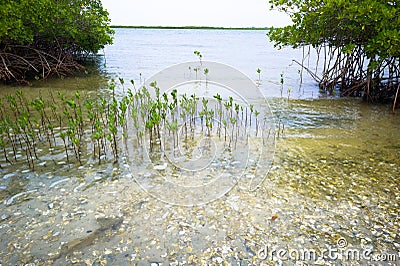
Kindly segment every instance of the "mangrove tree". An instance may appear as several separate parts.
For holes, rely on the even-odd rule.
[[[103,8],[100,0],[20,0],[16,1],[6,0],[0,0],[0,80],[7,82],[29,83],[30,80],[44,78],[53,75],[64,76],[69,75],[82,68],[82,60],[86,59],[88,55],[96,53],[106,45],[112,43],[112,31],[109,26],[108,12]]]
[[[267,35],[274,43],[276,47],[290,46],[294,48],[303,47],[305,57],[309,55],[309,51],[316,51],[316,68],[306,65],[307,60],[297,61],[319,84],[321,91],[332,93],[338,92],[344,96],[351,96],[362,97],[368,101],[385,101],[392,100],[395,107],[400,85],[399,81],[400,71],[399,63],[400,55],[400,11],[398,0],[269,0],[271,8],[278,9],[290,15],[293,24],[280,28],[272,28]]]

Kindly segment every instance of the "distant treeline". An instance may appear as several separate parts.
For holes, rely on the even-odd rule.
[[[217,30],[267,30],[270,28],[266,27],[221,27],[201,26],[131,26],[117,25],[113,25],[115,26],[111,26],[111,28],[124,28],[145,29],[198,29]]]

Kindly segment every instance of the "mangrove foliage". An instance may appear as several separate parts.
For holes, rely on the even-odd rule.
[[[0,0],[0,80],[7,83],[13,82],[26,83],[33,79],[41,79],[52,75],[61,76],[69,75],[80,69],[83,69],[82,62],[88,55],[96,53],[106,45],[111,44],[113,31],[109,26],[108,12],[102,6],[101,1],[97,0],[22,0],[18,1]]]
[[[399,64],[400,56],[400,9],[397,1],[378,0],[269,0],[271,7],[282,11],[290,15],[293,24],[282,28],[271,28],[268,34],[269,38],[274,42],[276,47],[290,46],[294,48],[303,47],[303,60],[299,63],[319,84],[321,91],[332,93],[338,92],[344,96],[362,97],[366,100],[371,102],[392,100],[394,107],[398,98],[400,70]],[[310,67],[306,62],[312,48],[316,50],[316,69]]]

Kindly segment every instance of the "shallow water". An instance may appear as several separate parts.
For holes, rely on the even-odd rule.
[[[282,68],[274,72],[265,70],[262,91],[268,95],[269,85],[274,86],[274,91],[267,99],[275,116],[276,132],[274,161],[270,172],[257,190],[249,191],[246,186],[246,175],[234,185],[230,191],[217,200],[201,206],[184,207],[165,203],[146,193],[136,181],[150,172],[147,167],[129,168],[128,160],[122,156],[116,165],[110,157],[100,165],[88,155],[82,166],[75,162],[67,163],[62,149],[56,150],[50,156],[44,145],[41,160],[33,173],[23,162],[9,166],[1,156],[0,185],[0,262],[6,266],[27,263],[63,265],[67,264],[148,265],[152,263],[191,264],[233,264],[252,265],[282,263],[292,265],[303,261],[322,265],[374,263],[382,265],[399,265],[400,245],[400,182],[399,178],[400,156],[400,116],[392,113],[389,106],[366,104],[357,99],[318,99],[315,87],[305,86],[304,92],[294,93],[289,98],[280,96],[279,74]],[[115,47],[106,48],[107,64],[105,76],[117,73],[125,77],[139,73],[147,77],[162,67],[185,60],[186,47],[190,56],[196,48],[209,57],[214,56],[232,65],[236,62],[245,73],[257,80],[252,62],[244,60],[252,51],[237,52],[237,41],[228,49],[204,40],[215,40],[215,36],[203,32],[190,35],[195,44],[182,44],[188,37],[186,32],[172,31],[156,34],[152,31],[140,31],[140,43],[133,34],[129,43],[121,43],[128,30],[118,30]],[[109,93],[104,75],[93,75],[88,77],[36,83],[33,88],[24,88],[24,94],[34,96],[46,93],[49,87],[74,95],[76,88],[94,97]],[[324,249],[336,249],[333,255],[314,259],[297,257],[295,252],[315,250],[320,255]],[[375,257],[349,258],[342,254],[354,250],[361,252],[372,250]],[[243,33],[242,42],[258,43],[258,32]],[[264,38],[259,47],[252,49],[257,56],[269,58],[270,52],[263,52]],[[175,190],[162,191],[164,199],[180,199]],[[230,41],[235,32],[219,33],[219,42]],[[276,250],[290,250],[292,256],[277,257]],[[166,47],[182,53],[165,54]],[[382,262],[377,255],[392,255]],[[178,47],[164,45],[173,41],[179,43]],[[126,58],[136,58],[130,68]],[[114,55],[119,51],[122,55],[118,61]],[[14,89],[2,88],[4,94]],[[280,63],[271,59],[269,65]],[[166,61],[158,60],[164,56]]]

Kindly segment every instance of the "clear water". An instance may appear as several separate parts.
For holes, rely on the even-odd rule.
[[[394,260],[378,261],[379,265],[398,265],[400,245],[400,178],[400,115],[391,113],[391,106],[366,104],[358,99],[328,99],[320,96],[313,81],[304,75],[303,84],[299,89],[298,67],[291,64],[291,60],[300,58],[303,51],[275,51],[262,31],[236,31],[116,29],[115,44],[104,49],[106,63],[102,70],[83,77],[33,83],[32,87],[20,88],[28,97],[45,96],[49,89],[72,95],[78,90],[93,97],[110,95],[107,86],[107,79],[121,77],[140,81],[173,64],[196,60],[193,50],[200,50],[206,60],[222,62],[237,68],[254,80],[258,79],[257,68],[262,69],[262,92],[266,95],[275,117],[277,136],[273,167],[262,185],[255,191],[246,190],[240,183],[219,199],[206,205],[190,207],[174,206],[158,200],[145,192],[135,181],[136,176],[147,177],[150,169],[140,167],[131,170],[123,157],[114,165],[111,158],[100,165],[87,153],[82,167],[75,163],[66,164],[62,149],[50,152],[43,146],[40,156],[42,160],[34,173],[23,162],[9,166],[1,155],[0,184],[0,264],[7,265],[31,263],[39,265],[63,265],[75,263],[82,265],[148,265],[152,263],[199,264],[217,265],[225,263],[235,265],[283,264],[294,265],[303,261],[312,264],[317,261],[291,258],[262,257],[259,251],[264,248],[322,251],[327,248],[338,248],[338,240],[346,239],[348,249],[373,250],[374,254],[395,254]],[[341,256],[319,258],[318,264],[368,264],[370,260],[363,258],[350,260]],[[178,199],[181,195],[170,189],[163,198]],[[17,87],[1,87],[2,97],[14,91]],[[281,96],[280,73],[284,73],[284,85]],[[289,100],[287,90],[292,87]]]

